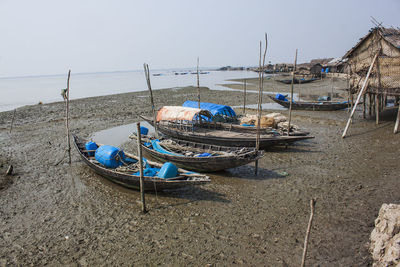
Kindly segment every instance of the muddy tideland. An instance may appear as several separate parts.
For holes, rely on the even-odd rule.
[[[141,214],[140,193],[116,185],[95,174],[81,160],[76,150],[72,146],[72,164],[68,165],[66,160],[57,165],[59,161],[66,158],[66,144],[64,114],[64,102],[17,108],[11,135],[9,130],[13,115],[12,111],[0,113],[0,216],[0,266],[59,265],[86,266],[108,265],[151,266],[157,265],[178,266],[298,266],[301,262],[305,236],[310,214],[310,200],[316,198],[314,217],[309,238],[306,266],[366,266],[372,264],[368,250],[369,238],[379,209],[383,203],[399,203],[400,195],[399,162],[400,136],[393,133],[396,110],[388,109],[381,114],[379,126],[373,118],[363,119],[361,111],[357,111],[346,139],[340,138],[349,114],[347,110],[329,112],[293,111],[292,122],[310,132],[315,138],[289,146],[270,149],[259,162],[258,176],[254,174],[254,163],[210,175],[212,182],[207,185],[163,192],[146,194],[148,214]],[[147,91],[74,100],[70,104],[70,131],[86,138],[100,130],[140,121],[139,115],[151,115]],[[302,96],[325,95],[335,90],[336,96],[345,96],[345,81],[328,79],[295,86],[295,93],[302,92]],[[201,88],[201,101],[243,106],[242,85],[232,84],[230,91],[212,90]],[[180,105],[187,99],[197,100],[197,88],[154,90],[156,108],[166,105]],[[291,87],[268,80],[263,87],[265,91],[288,92]],[[248,92],[247,103],[256,104],[257,94]],[[257,80],[248,80],[247,90],[257,90]],[[15,173],[11,176],[3,175],[11,163]],[[130,150],[135,144],[124,144],[125,150]],[[255,115],[255,110],[245,110]],[[288,110],[280,110],[285,116]],[[241,115],[242,109],[235,109]]]

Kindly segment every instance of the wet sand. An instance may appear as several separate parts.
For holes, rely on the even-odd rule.
[[[400,185],[398,161],[399,136],[393,134],[395,110],[386,111],[377,127],[373,118],[362,120],[361,113],[357,113],[346,140],[340,137],[348,117],[348,111],[323,112],[293,111],[293,122],[313,134],[316,138],[285,148],[270,149],[259,163],[259,174],[255,177],[253,164],[210,175],[213,183],[204,186],[146,195],[149,213],[140,214],[139,192],[122,188],[98,176],[81,162],[74,147],[72,149],[72,164],[55,164],[63,157],[65,148],[64,105],[60,103],[30,106],[18,108],[11,137],[8,132],[13,112],[0,112],[0,215],[1,250],[0,266],[29,265],[66,265],[79,266],[108,265],[227,266],[237,265],[254,266],[298,266],[301,261],[303,242],[310,212],[309,202],[312,197],[317,199],[313,224],[309,240],[307,264],[313,266],[366,266],[372,264],[368,249],[369,236],[379,209],[382,203],[398,203],[400,198]],[[146,92],[133,93],[75,100],[71,102],[71,131],[84,137],[90,136],[93,132],[139,121],[138,115],[150,115],[150,106]],[[158,90],[154,92],[156,106],[181,104],[188,99],[197,100],[197,88]],[[238,106],[243,104],[241,91],[212,91],[202,87],[202,101],[222,103]],[[328,79],[299,87],[305,95],[326,94],[331,90],[332,81]],[[289,86],[275,87],[275,83],[267,80],[264,91],[288,91]],[[3,176],[11,157],[16,173],[10,178]],[[346,92],[338,90],[346,82],[336,80],[334,91],[344,96]],[[255,104],[258,95],[249,93],[246,103]],[[248,80],[248,88],[256,88],[256,80]],[[135,146],[128,143],[124,147],[129,150]],[[242,89],[235,84],[231,88]]]

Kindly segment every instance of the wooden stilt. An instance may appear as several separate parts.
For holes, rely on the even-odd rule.
[[[379,98],[378,94],[375,94],[375,111],[376,121],[376,125],[380,124],[379,123],[379,110],[380,109],[379,105],[380,107],[379,102]]]
[[[138,122],[137,125],[137,145],[139,161],[140,173],[140,191],[142,207],[142,212],[145,213],[147,212],[146,208],[145,199],[144,185],[143,178],[143,159],[142,154],[141,139],[140,122]]]
[[[352,93],[350,96],[350,101],[351,105],[350,106],[352,111],[354,104],[354,97]]]
[[[342,138],[344,138],[350,125],[352,117],[358,104],[360,99],[366,88],[367,83],[372,69],[377,58],[379,54],[379,52],[377,52],[373,59],[371,64],[362,87],[357,98],[351,113],[345,128],[343,134],[342,133]]]
[[[398,131],[400,116],[400,104],[399,106],[397,116],[395,125],[394,130],[395,135]]]
[[[363,98],[363,117],[365,120],[366,116],[366,97],[364,93]]]
[[[368,93],[369,105],[368,104],[369,111],[368,113],[369,115],[370,118],[372,114],[372,98],[371,93]]]
[[[289,137],[290,133],[291,116],[292,110],[293,97],[294,83],[294,78],[296,69],[297,59],[297,55],[298,49],[296,49],[294,65],[294,68],[292,74],[291,90],[291,94],[289,110],[289,116],[288,123],[287,134]]]

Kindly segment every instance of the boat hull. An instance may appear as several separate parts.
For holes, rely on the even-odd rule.
[[[243,153],[239,153],[226,156],[204,157],[200,157],[178,156],[161,153],[155,150],[142,145],[143,150],[146,155],[151,157],[159,161],[164,162],[171,162],[180,167],[189,170],[200,172],[212,172],[221,171],[227,169],[233,168],[244,165],[259,159],[263,156],[264,152],[262,151],[257,151],[254,149],[250,150],[248,149]],[[211,151],[212,148],[215,152],[222,151],[240,151],[240,148],[235,147],[207,146],[207,148],[204,147],[204,152]],[[202,147],[202,143],[194,143],[190,142],[190,146],[198,149]],[[178,140],[176,142],[180,144],[185,143]],[[190,151],[190,148],[186,149]]]
[[[332,111],[344,109],[349,107],[349,103],[340,103],[322,102],[322,104],[320,104],[320,102],[316,103],[312,102],[293,102],[292,105],[292,109],[295,110],[302,110],[323,111]],[[284,101],[276,99],[275,97],[269,96],[273,101],[279,104],[284,107],[289,108],[290,106],[290,102],[288,101]]]
[[[75,146],[83,161],[85,163],[96,173],[109,180],[110,181],[128,188],[140,190],[140,176],[133,175],[124,173],[118,172],[112,169],[108,169],[92,162],[91,162],[85,149],[84,141],[78,137],[74,135],[73,137]],[[207,176],[203,176],[204,180],[186,180],[186,177],[179,177],[175,180],[165,180],[157,178],[144,177],[143,182],[144,190],[149,191],[158,191],[168,189],[174,189],[188,186],[193,185],[197,185],[204,184],[210,182]]]
[[[243,147],[256,148],[256,133],[242,133],[224,130],[215,130],[201,127],[189,129],[177,128],[159,123],[157,125],[157,130],[166,136],[175,139],[207,144],[231,147]],[[261,134],[259,142],[259,149],[264,150],[274,146],[286,146],[292,143],[303,140],[314,138],[313,136],[291,136],[293,135],[288,136],[278,135],[276,136],[268,134]],[[154,126],[153,121],[145,117],[141,117],[149,123]]]

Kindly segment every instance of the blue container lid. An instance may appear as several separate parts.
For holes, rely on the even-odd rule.
[[[157,175],[160,178],[166,178],[164,179],[176,177],[178,173],[178,169],[177,168],[174,164],[170,162],[167,162],[163,164],[160,170]]]
[[[149,129],[143,126],[140,126],[140,133],[143,135],[147,135],[149,130],[147,130]]]

